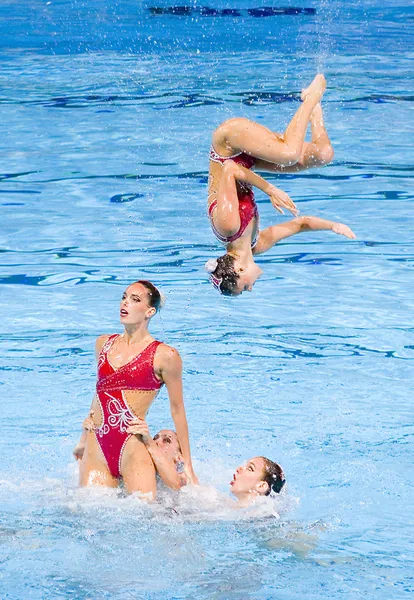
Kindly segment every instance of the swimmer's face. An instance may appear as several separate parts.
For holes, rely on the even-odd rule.
[[[235,291],[235,295],[239,295],[245,291],[251,292],[254,284],[263,272],[262,270],[256,263],[252,262],[247,266],[248,267],[239,265],[236,259],[234,266],[236,271],[239,275]]]
[[[151,318],[157,310],[149,305],[149,299],[147,290],[141,283],[134,283],[125,290],[122,297],[120,307],[120,320],[123,325],[130,325],[139,324]]]
[[[265,495],[268,489],[268,484],[263,479],[265,468],[265,463],[261,457],[255,457],[250,459],[243,465],[237,468],[230,483],[231,491],[235,496],[250,494]]]
[[[180,449],[177,435],[174,431],[170,430],[162,430],[156,434],[153,439],[158,447],[168,456],[172,459],[177,458],[180,453]]]

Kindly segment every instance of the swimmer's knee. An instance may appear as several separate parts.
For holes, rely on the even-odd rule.
[[[333,160],[334,156],[334,151],[331,145],[329,144],[320,149],[318,153],[318,158],[323,165],[329,164]]]
[[[288,147],[283,153],[283,156],[277,161],[283,166],[293,166],[299,162],[301,158],[301,149],[293,149]]]
[[[218,127],[216,131],[220,130],[220,133],[223,137],[224,141],[231,144],[232,140],[234,143],[234,136],[237,136],[239,132],[243,132],[250,122],[249,119],[242,117],[235,117],[229,119],[225,121]]]
[[[233,117],[224,121],[222,125],[223,125],[230,129],[236,128],[240,126],[245,126],[250,123],[250,119],[243,117]]]
[[[237,175],[243,174],[240,168],[240,167],[237,163],[232,160],[228,160],[223,163],[222,168],[222,176],[233,178],[238,176]]]

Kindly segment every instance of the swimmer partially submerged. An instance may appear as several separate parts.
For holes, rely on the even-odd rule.
[[[176,432],[168,429],[161,430],[152,438],[148,426],[144,419],[136,418],[129,426],[128,433],[137,436],[145,446],[151,458],[159,479],[168,487],[174,490],[178,490],[189,484],[191,480],[187,473],[188,469],[185,464]],[[251,457],[245,464],[237,467],[230,483],[230,491],[236,499],[235,508],[242,508],[251,504],[259,497],[280,493],[285,484],[285,477],[282,467],[277,463],[263,456]],[[92,413],[84,421],[82,426],[84,430],[90,432],[96,429]],[[80,459],[79,453],[74,452],[75,458]]]
[[[285,476],[282,467],[278,464],[263,456],[250,458],[244,465],[237,468],[230,483],[231,493],[236,497],[239,507],[244,507],[250,505],[260,496],[268,496],[272,493],[279,494],[285,484]]]
[[[156,473],[166,486],[172,489],[177,490],[190,483],[191,477],[184,461],[180,444],[176,432],[172,430],[166,429],[160,431],[152,438],[149,432],[148,425],[144,419],[140,418],[136,418],[131,420],[126,433],[130,435],[136,436],[139,441],[143,443],[151,458]],[[97,428],[94,422],[94,411],[92,410],[89,415],[84,421],[81,428],[86,432],[94,432]],[[74,455],[77,460],[82,460],[83,450],[77,446],[74,450]]]
[[[149,432],[147,423],[142,419],[138,419],[130,426],[127,432],[140,436],[152,459],[157,472],[164,484],[173,489],[180,489],[190,481],[186,474],[186,467],[182,457],[176,433],[171,430],[162,430],[152,438]],[[230,483],[230,491],[237,498],[238,507],[248,506],[261,496],[268,496],[272,493],[279,494],[285,484],[285,477],[282,467],[277,463],[263,456],[250,458],[245,464],[237,468]]]
[[[185,463],[183,457],[178,437],[175,431],[167,429],[161,430],[152,438],[149,432],[148,425],[144,419],[137,419],[130,424],[127,433],[139,436],[146,448],[153,462],[157,474],[166,486],[172,489],[177,490],[190,483],[190,477]]]

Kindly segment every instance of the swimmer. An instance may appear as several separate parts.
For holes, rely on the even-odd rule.
[[[140,280],[128,286],[122,297],[120,308],[120,320],[124,327],[124,334],[101,335],[95,344],[98,367],[96,393],[91,406],[93,423],[96,428],[92,431],[84,431],[74,454],[80,458],[79,481],[80,486],[97,485],[117,487],[121,476],[126,489],[130,492],[140,492],[154,498],[156,494],[156,482],[154,465],[143,441],[137,436],[128,433],[128,426],[138,418],[144,418],[160,389],[165,384],[168,392],[171,411],[188,476],[192,483],[197,483],[191,460],[187,420],[183,401],[182,378],[182,362],[179,354],[174,348],[155,340],[148,331],[149,322],[161,307],[161,296],[159,291],[150,281]]]
[[[128,433],[138,436],[146,446],[147,450],[150,455],[157,473],[165,485],[175,490],[177,490],[188,484],[190,480],[182,453],[178,437],[175,431],[166,429],[160,431],[152,438],[149,432],[148,425],[144,419],[136,419],[128,429]]]
[[[267,458],[259,456],[251,458],[243,465],[237,468],[230,483],[231,493],[237,498],[237,507],[244,507],[250,505],[260,496],[267,496],[273,493],[279,494],[285,484],[285,476],[283,470],[280,465]]]
[[[189,482],[176,433],[171,430],[161,430],[152,438],[149,432],[148,425],[144,419],[137,419],[129,425],[128,433],[139,436],[146,447],[151,457],[158,475],[165,485],[175,490],[179,490]],[[230,490],[237,500],[237,504],[232,508],[242,508],[251,504],[260,496],[267,496],[271,493],[280,493],[285,483],[285,476],[281,466],[265,457],[253,457],[243,465],[237,468],[230,483]],[[83,428],[88,431],[92,431],[96,428],[91,414],[83,423]]]
[[[250,290],[263,271],[254,261],[254,257],[267,251],[282,239],[303,231],[320,230],[329,230],[354,240],[355,236],[347,225],[312,217],[297,217],[299,211],[286,193],[272,185],[251,170],[254,167],[260,170],[290,173],[327,164],[333,159],[333,150],[324,125],[322,109],[320,104],[326,85],[324,75],[317,75],[309,87],[302,92],[302,104],[283,134],[276,134],[263,126],[244,118],[230,119],[221,124],[213,134],[210,161],[208,200],[208,213],[214,234],[226,247],[226,254],[216,259],[211,259],[205,264],[213,285],[221,294],[235,296]],[[256,187],[268,195],[273,206],[280,212],[287,208],[297,219],[259,231],[259,216],[252,187]],[[311,124],[312,139],[310,143],[304,141],[309,120]]]
[[[130,422],[127,433],[137,436],[144,444],[151,458],[157,473],[165,485],[175,490],[178,490],[189,483],[189,478],[186,473],[186,469],[177,435],[175,431],[166,429],[160,431],[152,438],[149,432],[148,425],[144,419],[138,418]],[[93,419],[94,411],[91,411],[89,416],[83,421],[82,428],[86,431],[95,431],[96,427]],[[75,453],[75,458],[81,459],[82,448]]]

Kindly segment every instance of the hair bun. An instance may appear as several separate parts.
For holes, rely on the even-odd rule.
[[[218,263],[217,259],[210,258],[207,262],[206,262],[204,266],[207,272],[211,274],[212,273],[215,271],[218,265]]]

